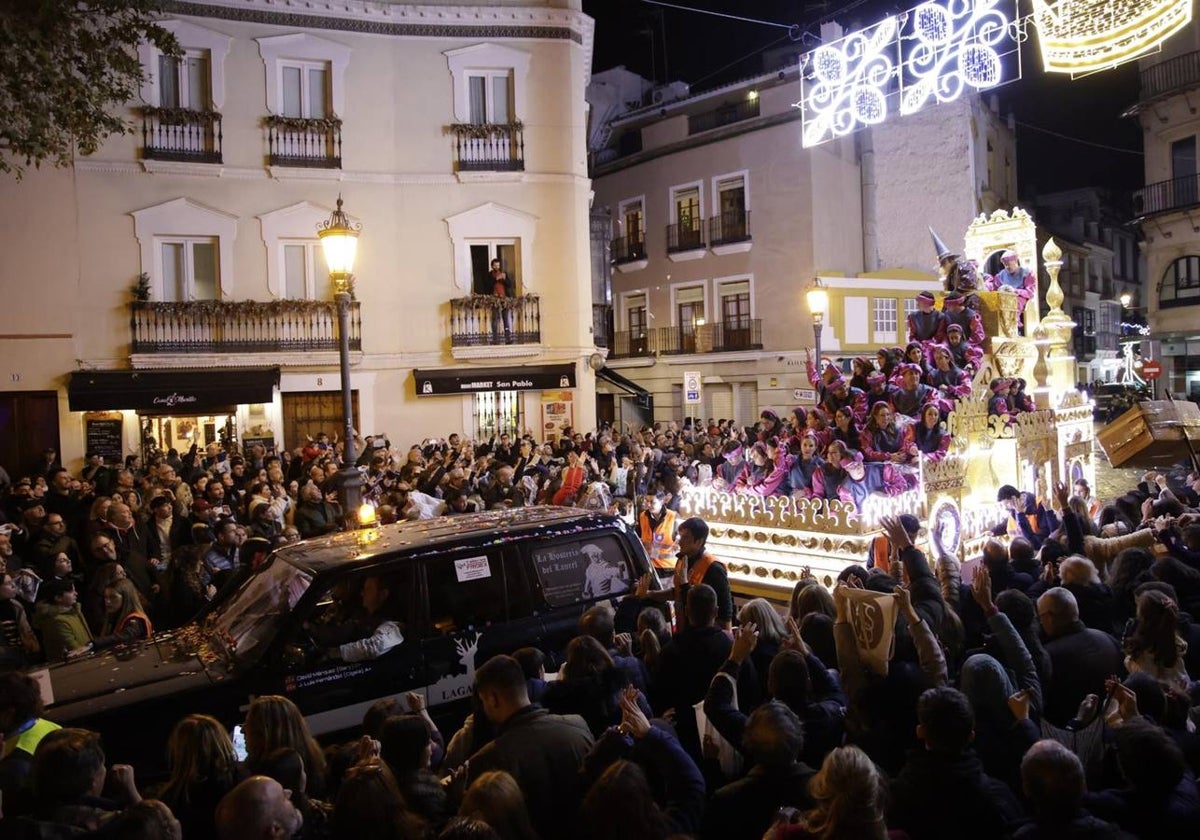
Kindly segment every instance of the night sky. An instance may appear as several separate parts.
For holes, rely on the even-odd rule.
[[[1142,184],[1142,156],[1102,149],[1051,136],[1046,130],[1104,146],[1141,151],[1143,131],[1135,119],[1122,119],[1120,114],[1137,100],[1138,72],[1136,63],[1078,80],[1043,72],[1034,34],[1022,50],[1023,80],[997,89],[1003,113],[1013,112],[1018,122],[1041,130],[1018,124],[1018,169],[1023,201],[1039,193],[1092,185],[1126,192]],[[651,79],[688,81],[696,91],[761,72],[760,50],[789,43],[789,30],[649,5],[639,0],[583,0],[584,11],[596,19],[595,72],[620,64]],[[793,0],[670,0],[679,4],[811,29],[816,34],[820,18],[833,16],[849,30],[878,21],[884,15],[918,5],[918,0],[903,3]],[[1028,13],[1029,2],[1022,0],[1022,13]]]

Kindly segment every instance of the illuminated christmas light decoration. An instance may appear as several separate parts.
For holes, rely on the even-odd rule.
[[[1037,26],[1044,67],[1047,72],[1067,73],[1074,77],[1109,69],[1136,59],[1158,48],[1167,38],[1190,24],[1193,15],[1192,0],[1060,0],[1051,7],[1045,0],[1032,0],[1034,20]]]
[[[1015,0],[946,0],[942,3],[927,2],[900,16],[889,17],[871,26],[819,47],[801,58],[803,100],[796,104],[803,113],[802,144],[808,148],[846,135],[862,128],[882,123],[893,110],[908,115],[929,105],[953,101],[966,92],[991,88],[1020,78],[1019,50],[1010,10],[1015,11]]]
[[[928,2],[907,14],[909,25],[901,34],[901,92],[900,114],[905,115],[919,111],[932,101],[937,104],[953,101],[967,91],[991,88],[1006,80],[1000,54],[1017,53],[1010,17],[1003,8],[1012,4],[999,0],[952,0],[945,6]]]
[[[805,56],[806,66],[802,78],[803,101],[796,104],[803,112],[802,145],[809,147],[846,135],[860,128],[882,122],[887,116],[887,97],[895,76],[897,19],[889,16],[878,24],[822,46]]]

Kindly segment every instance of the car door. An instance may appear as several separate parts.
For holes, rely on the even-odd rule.
[[[327,589],[302,603],[261,667],[261,693],[281,694],[292,700],[303,713],[314,736],[338,732],[359,726],[365,713],[375,701],[424,687],[419,640],[411,637],[415,607],[415,575],[412,564],[401,560],[389,568],[369,570],[341,578]],[[389,594],[383,614],[399,623],[403,641],[376,657],[346,662],[331,653],[364,636],[371,622],[363,624],[361,610],[362,591],[369,577],[377,579]]]
[[[423,558],[420,563],[423,615],[421,626],[421,651],[425,672],[424,679],[428,705],[432,708],[467,699],[472,695],[475,669],[496,654],[511,654],[517,648],[536,642],[536,633],[531,640],[525,624],[511,625],[507,622],[507,599],[502,545],[442,552]]]

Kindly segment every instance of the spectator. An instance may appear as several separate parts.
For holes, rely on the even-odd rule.
[[[480,775],[466,791],[459,813],[463,816],[477,818],[493,828],[501,840],[539,840],[530,821],[525,798],[515,779],[508,773],[501,771],[490,771]]]
[[[775,840],[849,840],[853,838],[871,838],[883,840],[888,837],[884,815],[885,781],[865,753],[853,745],[832,750],[810,783],[809,792],[815,803],[814,807],[805,812],[797,824],[777,824],[768,836]]]
[[[421,716],[414,714],[391,715],[383,724],[379,732],[380,756],[392,772],[403,799],[411,810],[435,830],[441,827],[451,814],[445,790],[437,778],[430,770],[434,746],[429,729]]]
[[[10,814],[19,813],[28,798],[28,783],[32,763],[38,744],[50,733],[60,729],[59,725],[41,717],[44,711],[41,692],[36,681],[32,678],[14,671],[0,673],[0,734],[3,738],[3,757],[0,761],[0,791],[6,811]]]
[[[251,701],[243,727],[247,751],[246,767],[253,772],[257,772],[257,762],[281,747],[287,747],[297,750],[304,759],[307,779],[306,795],[320,800],[326,788],[326,764],[322,750],[310,733],[303,717],[293,702],[283,696],[260,696]]]
[[[98,735],[83,729],[56,729],[42,738],[34,754],[31,770],[31,777],[34,800],[33,818],[38,822],[50,824],[41,829],[43,835],[53,832],[68,834],[70,828],[84,833],[102,828],[120,809],[121,804],[134,804],[141,799],[134,782],[133,768],[127,765],[116,765],[105,771],[105,755]],[[100,798],[107,779],[120,801]]]
[[[154,630],[143,606],[140,594],[129,579],[119,579],[104,587],[105,620],[100,634],[80,648],[70,651],[69,656],[81,655],[91,651],[101,651],[119,645],[130,644],[149,639]]]
[[[216,834],[215,812],[218,804],[237,782],[237,766],[229,734],[219,721],[207,715],[192,714],[182,719],[173,730],[167,744],[167,755],[171,778],[154,794],[169,807],[181,825],[183,840],[203,840]]]
[[[330,823],[335,840],[418,840],[426,833],[423,824],[408,808],[391,771],[384,762],[376,758],[358,764],[351,768],[342,783],[335,802]]]
[[[1137,618],[1133,631],[1124,644],[1126,669],[1131,673],[1144,672],[1160,682],[1166,690],[1174,690],[1186,693],[1192,688],[1184,660],[1189,645],[1179,636],[1180,618],[1178,606],[1166,594],[1149,589],[1137,597]]]
[[[1109,675],[1123,671],[1120,645],[1110,634],[1084,626],[1079,619],[1078,605],[1073,594],[1062,587],[1054,587],[1042,594],[1037,602],[1038,616],[1047,641],[1045,646],[1051,660],[1052,678],[1046,692],[1046,719],[1057,726],[1063,726],[1074,717],[1080,702],[1089,694],[1103,695],[1105,680]]]
[[[269,753],[259,765],[262,774],[279,782],[290,795],[291,801],[301,815],[303,822],[300,833],[293,835],[294,840],[326,840],[330,835],[330,821],[332,813],[332,805],[325,801],[310,799],[305,792],[307,782],[302,755],[294,749],[283,747]]]
[[[282,840],[293,837],[302,827],[302,816],[290,800],[285,789],[276,781],[265,776],[257,775],[244,780],[222,798],[216,810],[215,818],[218,840]]]
[[[497,729],[497,737],[472,756],[470,762],[470,782],[489,770],[504,770],[513,776],[527,796],[531,817],[540,839],[547,840],[573,836],[573,816],[582,797],[576,770],[594,741],[584,720],[576,716],[557,716],[529,703],[524,673],[518,663],[509,656],[496,656],[475,671],[475,690],[486,716]]]
[[[1054,740],[1042,740],[1030,747],[1020,765],[1023,790],[1032,809],[1034,820],[1014,832],[1014,840],[1059,840],[1063,838],[1087,838],[1091,840],[1134,840],[1132,835],[1127,834],[1114,825],[1093,816],[1082,808],[1085,791],[1084,769],[1080,759],[1063,745]]]
[[[42,637],[47,662],[63,661],[70,651],[85,646],[94,639],[78,602],[78,596],[74,582],[68,579],[60,581],[45,581],[40,592],[44,599],[38,602],[33,624]]]

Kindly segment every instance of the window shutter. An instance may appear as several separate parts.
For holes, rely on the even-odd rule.
[[[487,120],[486,93],[486,78],[482,76],[468,76],[469,92],[470,120],[472,124],[485,124]]]
[[[166,108],[180,107],[179,72],[179,64],[177,59],[162,54],[159,58],[159,88],[160,96],[159,106]]]
[[[283,116],[290,117],[302,117],[302,77],[301,68],[285,66],[282,69],[282,88]]]

